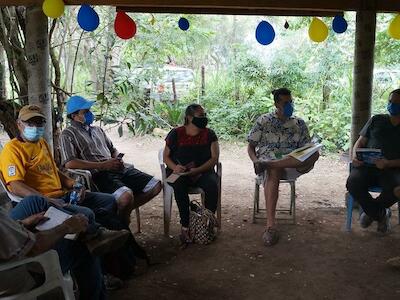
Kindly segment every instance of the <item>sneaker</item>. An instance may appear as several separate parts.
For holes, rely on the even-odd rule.
[[[263,241],[265,246],[272,246],[278,242],[279,240],[279,234],[276,228],[270,227],[268,227],[266,231],[264,233],[262,237]]]
[[[119,278],[110,274],[105,274],[104,276],[103,274],[103,279],[106,289],[107,290],[111,291],[113,290],[117,290],[122,288],[124,284],[122,280]]]
[[[370,226],[372,224],[373,220],[373,219],[368,216],[364,211],[360,216],[360,221],[359,219],[360,225],[362,228],[366,228]]]
[[[398,256],[396,257],[391,258],[386,261],[386,264],[393,268],[400,269],[400,257]]]
[[[94,238],[90,240],[86,241],[86,245],[91,254],[95,256],[101,256],[107,253],[118,249],[123,246],[127,239],[129,235],[129,231],[124,229],[119,231],[109,230],[105,228],[101,227],[99,230],[99,234]]]
[[[385,215],[380,219],[382,220],[378,221],[377,231],[383,233],[387,233],[390,229],[390,224],[391,210],[388,208],[385,209]]]

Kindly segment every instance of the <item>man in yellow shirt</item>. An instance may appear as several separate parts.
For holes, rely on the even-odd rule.
[[[28,105],[23,107],[20,111],[17,123],[20,134],[5,145],[3,150],[0,155],[0,170],[2,174],[6,185],[10,192],[20,197],[25,197],[34,195],[43,196],[48,204],[55,206],[72,214],[81,213],[85,215],[89,221],[88,234],[97,234],[99,226],[95,221],[95,216],[92,210],[101,209],[112,211],[116,209],[115,199],[112,195],[100,193],[95,193],[82,191],[79,205],[73,205],[69,204],[70,192],[76,182],[59,171],[55,163],[48,145],[42,137],[44,132],[45,117],[38,106],[32,105]],[[28,217],[38,211],[46,210],[42,202],[36,201],[21,201],[11,210],[11,215],[18,216],[18,219],[23,219]],[[116,234],[119,232],[110,232]]]

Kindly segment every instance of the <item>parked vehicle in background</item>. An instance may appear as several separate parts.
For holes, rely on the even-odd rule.
[[[387,69],[378,69],[374,70],[374,86],[377,88],[391,89],[395,89],[400,87],[400,72],[399,70]]]
[[[176,99],[178,100],[186,95],[194,86],[194,73],[192,69],[177,66],[167,65],[160,69],[142,68],[136,68],[133,73],[133,77],[141,83],[140,85],[147,90],[150,91],[150,98],[154,100],[163,101],[174,101],[173,82],[175,86]]]

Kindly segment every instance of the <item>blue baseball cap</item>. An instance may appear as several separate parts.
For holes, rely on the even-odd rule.
[[[67,102],[67,115],[74,113],[80,110],[86,109],[90,109],[95,102],[96,101],[90,101],[80,96],[73,96],[69,98]]]

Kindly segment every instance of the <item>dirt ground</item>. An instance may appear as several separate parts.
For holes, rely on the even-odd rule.
[[[110,299],[231,299],[400,299],[400,272],[385,266],[386,259],[400,254],[400,228],[396,217],[392,217],[393,231],[385,237],[376,233],[375,223],[369,230],[361,230],[355,219],[352,233],[343,231],[345,217],[344,198],[347,170],[346,161],[338,156],[321,157],[312,172],[298,179],[296,184],[297,204],[297,223],[293,225],[282,222],[280,226],[281,240],[275,247],[267,248],[262,244],[261,237],[264,229],[263,220],[259,220],[256,225],[251,222],[254,188],[254,174],[244,144],[221,143],[221,161],[223,165],[222,230],[215,242],[207,246],[192,245],[184,250],[180,249],[178,240],[179,228],[177,208],[174,202],[170,237],[163,237],[163,212],[162,197],[159,196],[141,208],[142,233],[136,235],[137,240],[145,247],[155,265],[147,268],[140,260],[136,276],[127,281],[124,289],[110,293]],[[118,136],[113,132],[108,133],[119,151],[126,153],[124,160],[134,163],[136,167],[159,177],[158,151],[163,145],[162,138]],[[282,186],[280,205],[287,208],[289,202],[288,187]],[[135,221],[133,213],[132,230],[135,231]],[[4,135],[0,140],[5,141]]]
[[[192,245],[184,250],[180,249],[178,241],[179,221],[176,205],[173,205],[173,218],[170,237],[163,237],[162,199],[160,195],[141,209],[142,223],[142,233],[135,236],[148,251],[156,265],[146,268],[140,262],[139,275],[126,282],[126,288],[110,293],[110,299],[229,299],[400,299],[400,272],[386,266],[384,261],[393,256],[400,255],[400,229],[396,217],[392,217],[393,231],[385,237],[376,233],[375,223],[369,230],[361,230],[356,221],[350,234],[344,231],[345,210],[344,206],[345,182],[347,171],[346,161],[338,156],[322,157],[312,172],[297,180],[297,221],[294,226],[283,222],[280,226],[281,241],[271,249],[263,246],[261,238],[264,228],[262,219],[255,224],[251,222],[254,188],[254,174],[244,144],[221,143],[221,161],[223,165],[222,230],[214,244],[206,246]],[[126,154],[125,161],[133,162],[137,167],[159,177],[158,151],[163,145],[163,139],[151,137],[132,138],[126,136],[122,138],[110,133],[117,149]],[[289,204],[288,187],[282,186],[280,205],[284,207]]]

